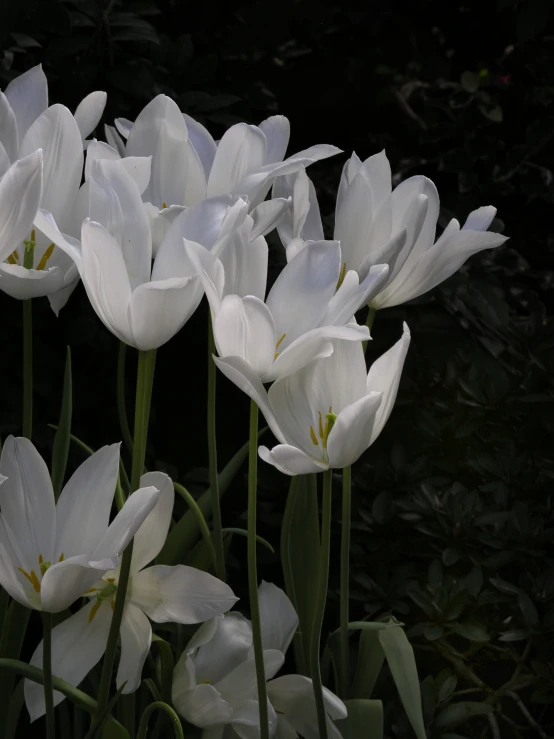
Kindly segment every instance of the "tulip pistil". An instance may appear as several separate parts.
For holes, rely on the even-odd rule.
[[[331,405],[329,411],[325,416],[325,422],[323,422],[323,416],[320,410],[318,413],[318,424],[319,438],[321,441],[323,450],[327,448],[327,442],[329,434],[333,427],[337,417],[337,415],[333,413]],[[314,427],[310,424],[310,438],[315,446],[319,446],[319,442]]]

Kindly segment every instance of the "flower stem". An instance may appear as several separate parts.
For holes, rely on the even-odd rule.
[[[341,559],[340,568],[340,629],[339,633],[340,657],[339,684],[339,696],[345,701],[348,697],[350,678],[349,624],[349,567],[350,543],[351,515],[351,467],[347,466],[343,470],[342,505]]]
[[[55,735],[55,723],[53,693],[52,673],[51,662],[51,645],[52,623],[52,614],[43,611],[43,664],[42,666],[44,678],[44,689],[46,720],[46,739],[54,739]]]
[[[135,408],[135,417],[131,485],[131,491],[137,490],[140,485],[140,478],[144,469],[148,425],[156,355],[156,350],[139,351]],[[112,674],[118,637],[125,603],[126,592],[129,579],[132,556],[133,542],[131,542],[123,553],[117,591],[111,624],[103,663],[95,718],[102,714],[108,702]]]
[[[212,513],[214,561],[215,573],[220,580],[225,581],[225,561],[219,488],[217,454],[216,425],[216,367],[212,356],[215,351],[212,323],[210,315],[208,331],[208,378],[207,401],[207,420],[210,492]]]
[[[22,435],[30,440],[32,433],[33,407],[33,348],[32,325],[32,299],[23,300],[23,409],[23,426]]]
[[[250,410],[249,459],[248,482],[248,539],[247,543],[248,561],[248,573],[249,593],[253,639],[258,695],[261,739],[269,739],[269,722],[266,684],[258,593],[258,588],[256,552],[257,484],[257,453],[258,431],[258,406],[251,400]]]
[[[117,365],[117,386],[116,388],[118,417],[123,440],[130,454],[133,454],[133,443],[128,423],[125,401],[125,370],[127,346],[124,342],[120,341]]]
[[[366,324],[367,328],[371,331],[375,317],[376,313],[376,309],[370,306],[369,309],[368,315],[366,320]],[[367,349],[368,341],[364,341],[363,345],[364,355]]]
[[[321,675],[320,656],[320,642],[328,588],[331,528],[332,474],[332,470],[328,469],[323,474],[321,537],[316,604],[314,610],[314,619],[312,628],[310,658],[313,687],[316,706],[320,739],[328,739],[327,722]]]

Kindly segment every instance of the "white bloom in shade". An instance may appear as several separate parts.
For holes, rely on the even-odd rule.
[[[208,197],[234,193],[248,200],[251,210],[264,200],[274,177],[295,171],[316,161],[341,153],[335,146],[317,145],[284,159],[290,135],[290,123],[284,116],[272,116],[257,126],[240,123],[230,127],[217,144],[204,126],[180,111],[173,99],[161,94],[152,100],[141,112],[134,123],[124,119],[116,119],[116,130],[107,126],[106,133],[110,145],[123,156],[152,156],[152,176],[143,198],[159,209],[173,205],[184,206],[193,205]]]
[[[371,306],[378,309],[402,304],[427,292],[455,273],[471,255],[484,249],[500,246],[508,237],[487,231],[497,211],[493,206],[481,207],[471,213],[462,228],[457,220],[452,219],[436,242],[435,238],[439,211],[439,198],[434,182],[423,176],[409,177],[392,190],[390,165],[384,151],[361,162],[355,154],[346,162],[342,175],[336,205],[334,238],[340,241],[346,268],[356,270],[362,279],[372,264],[385,263],[389,265],[389,274],[381,289],[370,302]],[[291,195],[293,199],[292,212],[278,228],[289,258],[305,245],[321,227],[317,200],[307,177],[299,175],[296,179],[283,178],[275,184],[273,194],[283,197]]]
[[[173,687],[173,702],[176,709],[188,722],[204,729],[203,739],[231,739],[237,735],[243,739],[254,739],[260,736],[258,695],[253,651],[251,622],[239,613],[229,613],[202,626],[188,644],[175,669]],[[284,592],[272,584],[262,582],[259,588],[259,597],[265,672],[267,682],[270,735],[282,739],[294,739],[299,733],[307,739],[318,739],[317,718],[311,679],[297,675],[290,675],[271,680],[281,666],[298,625],[298,618],[290,601]],[[339,739],[340,734],[331,720],[346,717],[346,709],[343,702],[324,688],[330,736]]]
[[[176,334],[197,308],[203,293],[202,285],[183,247],[183,238],[191,239],[209,249],[218,249],[246,217],[246,202],[234,195],[208,199],[179,213],[167,230],[152,264],[152,238],[149,220],[141,199],[137,176],[129,173],[124,162],[99,159],[93,162],[88,182],[90,219],[85,219],[81,231],[81,243],[64,235],[48,213],[40,212],[36,219],[37,227],[71,256],[76,264],[93,308],[109,330],[125,343],[141,350],[158,348]]]
[[[220,358],[240,358],[263,383],[290,375],[316,358],[329,355],[332,351],[331,339],[341,339],[359,342],[369,338],[369,330],[355,322],[354,315],[378,290],[388,271],[387,265],[378,265],[371,269],[361,285],[356,272],[341,273],[341,251],[338,242],[313,242],[287,264],[272,287],[265,302],[267,251],[265,244],[246,240],[243,245],[229,244],[220,259],[197,245],[185,241],[185,247],[192,261],[196,260],[197,268],[210,304],[215,342]]]
[[[132,693],[139,687],[143,666],[151,645],[152,631],[149,619],[157,623],[174,622],[184,624],[195,624],[218,616],[233,606],[237,600],[229,586],[207,573],[184,565],[168,566],[157,565],[146,567],[158,554],[164,544],[170,524],[174,501],[173,483],[167,475],[159,472],[150,472],[142,476],[140,485],[157,488],[160,492],[160,498],[135,535],[130,577],[120,631],[121,655],[116,680],[118,688],[126,682],[123,693]],[[86,592],[91,602],[54,628],[52,634],[52,673],[76,687],[100,659],[105,651],[119,579],[119,568],[107,573]],[[40,685],[25,681],[25,699],[32,721],[45,713],[44,692]],[[42,642],[31,658],[31,665],[42,665]],[[56,705],[65,698],[61,693],[55,692],[54,697]],[[133,493],[128,500],[132,500],[138,493]]]
[[[17,161],[4,172],[0,172],[0,262],[8,259],[14,248],[14,244],[19,244],[30,234],[35,216],[37,212],[40,200],[42,188],[42,151],[39,150]]]
[[[103,447],[81,465],[66,484],[56,504],[47,466],[29,439],[10,437],[6,439],[0,460],[0,474],[7,478],[0,487],[0,583],[15,600],[30,608],[56,613],[68,607],[105,573],[118,565],[120,555],[152,509],[159,497],[159,490],[152,486],[143,487],[131,496],[110,525],[109,517],[118,475],[119,444]]]
[[[93,92],[82,101],[73,116],[65,106],[56,104],[48,107],[48,91],[46,78],[40,65],[13,80],[0,95],[0,171],[7,169],[5,164],[23,158],[39,149],[43,150],[43,186],[40,207],[50,212],[63,232],[73,235],[71,227],[83,168],[83,138],[90,133],[97,124],[105,106],[106,94],[102,92]],[[14,242],[8,260],[0,263],[0,289],[17,299],[47,296],[56,315],[66,302],[78,282],[78,272],[71,258],[55,246],[42,233],[37,233],[32,269],[24,268],[24,248],[22,242]],[[30,240],[32,224],[23,239]]]
[[[334,352],[329,356],[315,361],[293,374],[275,382],[267,393],[257,376],[243,359],[236,357],[214,359],[221,371],[256,402],[280,444],[270,450],[264,446],[259,447],[259,456],[286,474],[293,475],[316,472],[330,468],[342,468],[353,464],[376,439],[387,421],[395,401],[402,370],[411,337],[405,323],[403,336],[393,347],[374,362],[367,376],[363,349],[358,342],[333,341]]]

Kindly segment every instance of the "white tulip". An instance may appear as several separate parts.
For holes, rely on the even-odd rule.
[[[280,444],[270,450],[264,446],[259,447],[259,456],[287,475],[307,474],[333,468],[342,468],[353,464],[376,439],[388,419],[395,401],[401,374],[410,339],[409,329],[405,323],[403,336],[391,349],[374,362],[367,376],[363,350],[359,342],[334,341],[332,354],[309,364],[302,369],[274,383],[267,392],[252,368],[242,358],[235,356],[215,359],[217,365],[225,375],[256,402]]]
[[[436,242],[435,238],[439,211],[439,198],[434,182],[423,176],[412,176],[392,190],[390,165],[384,151],[361,162],[355,154],[347,161],[343,170],[336,204],[334,236],[341,244],[345,268],[356,270],[362,280],[372,264],[387,263],[390,269],[387,279],[369,304],[377,309],[398,305],[424,294],[455,273],[472,254],[502,245],[508,237],[487,231],[497,211],[492,205],[483,207],[471,212],[462,228],[456,219],[452,219]],[[321,232],[321,220],[313,186],[304,172],[294,177],[281,178],[275,183],[273,194],[283,197],[292,196],[292,210],[278,227],[289,260]]]
[[[177,711],[189,722],[204,729],[203,739],[220,739],[224,736],[260,737],[258,696],[252,642],[252,623],[239,613],[229,613],[203,625],[188,644],[175,669],[173,688],[173,702]],[[262,582],[259,588],[259,597],[264,663],[267,685],[270,736],[294,739],[299,733],[307,739],[317,739],[318,735],[316,710],[311,679],[298,675],[289,675],[272,679],[284,662],[285,656],[298,625],[298,618],[290,601],[284,592],[272,584]],[[332,720],[346,718],[346,706],[330,691],[323,689],[328,718],[329,735],[335,739],[340,739],[340,733]]]
[[[8,259],[14,248],[14,244],[19,244],[30,234],[35,216],[39,206],[42,188],[42,151],[38,150],[8,167],[6,172],[0,172],[0,262]]]
[[[6,169],[6,164],[24,158],[39,149],[43,150],[43,184],[40,207],[50,212],[61,230],[73,236],[74,211],[83,169],[83,140],[96,126],[102,114],[106,100],[105,92],[93,92],[80,103],[74,117],[66,107],[58,104],[48,107],[48,91],[46,78],[40,64],[12,81],[0,96],[0,169]],[[32,223],[29,230],[18,242],[13,242],[11,252],[0,263],[0,289],[17,299],[47,296],[54,312],[58,314],[78,282],[78,271],[72,259],[44,236],[37,231],[32,268],[24,268],[24,252],[23,239],[31,240]]]
[[[262,236],[251,242],[247,236],[227,245],[219,260],[215,254],[187,241],[185,246],[192,262],[196,263],[199,275],[210,304],[215,342],[220,358],[241,358],[262,382],[269,382],[293,373],[318,357],[328,356],[332,351],[331,339],[341,339],[358,342],[369,339],[369,330],[355,322],[354,313],[372,298],[385,278],[388,268],[384,265],[374,266],[360,285],[356,272],[341,273],[341,251],[338,243],[321,241],[311,244],[287,264],[277,279],[264,302],[267,268],[267,246]]]
[[[146,567],[159,553],[165,541],[170,525],[174,501],[173,483],[167,475],[159,472],[149,472],[141,477],[141,486],[156,487],[160,492],[158,501],[135,534],[131,570],[120,631],[121,655],[116,681],[118,688],[124,683],[123,693],[132,693],[139,687],[143,666],[151,645],[152,631],[149,619],[157,623],[174,622],[184,624],[194,624],[212,619],[231,608],[237,600],[229,586],[208,573],[183,565],[169,566],[157,565]],[[52,673],[76,687],[101,658],[105,651],[119,579],[119,568],[106,573],[84,595],[90,599],[89,603],[52,630]],[[45,713],[44,692],[40,685],[25,681],[25,699],[32,721]],[[42,662],[42,642],[31,658],[31,664],[40,666]],[[63,694],[54,692],[55,705],[64,699]]]
[[[119,557],[159,498],[159,490],[152,486],[143,487],[131,496],[110,525],[109,518],[118,474],[119,444],[103,447],[81,465],[66,484],[56,504],[47,466],[29,439],[10,437],[6,439],[0,460],[0,474],[7,478],[0,486],[0,583],[15,600],[30,608],[55,613],[66,609],[105,573],[118,565]]]
[[[72,257],[76,264],[93,307],[108,329],[124,342],[141,350],[158,348],[176,334],[197,308],[203,293],[201,282],[183,247],[183,237],[191,239],[209,249],[218,249],[246,217],[247,204],[238,197],[226,196],[208,199],[179,213],[167,228],[154,262],[150,222],[142,201],[138,182],[145,182],[144,162],[139,160],[135,173],[130,173],[124,160],[94,159],[87,183],[90,219],[86,218],[81,229],[81,244],[61,233],[50,214],[40,211],[36,219],[37,227]]]

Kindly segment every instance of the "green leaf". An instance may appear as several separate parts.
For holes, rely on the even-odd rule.
[[[198,540],[200,534],[194,513],[189,509],[179,520],[170,532],[160,553],[157,558],[158,564],[173,565],[181,563]],[[248,442],[246,442],[229,461],[219,475],[219,490],[220,498],[224,495],[248,455]],[[209,520],[211,513],[210,488],[197,499],[197,504],[205,519]],[[259,439],[268,427],[264,427],[258,434]]]
[[[377,632],[381,644],[407,716],[418,739],[427,739],[423,720],[420,688],[414,654],[413,650],[402,628],[395,625]]]
[[[364,630],[361,634],[359,643],[357,665],[353,683],[352,694],[355,698],[369,698],[372,694],[383,664],[385,658],[385,654],[380,642],[378,634],[378,630]]]
[[[249,536],[247,530],[241,528],[233,527],[227,527],[222,530],[224,534],[236,534],[245,537]],[[256,541],[262,545],[275,555],[275,550],[268,541],[259,535],[256,535]]]
[[[447,700],[451,696],[455,689],[457,685],[458,679],[456,675],[450,674],[446,679],[441,686],[438,693],[438,701],[443,702]]]
[[[469,640],[469,641],[482,643],[490,640],[490,637],[484,625],[477,623],[460,623],[451,625],[452,631]]]
[[[491,705],[480,702],[463,701],[451,704],[444,708],[435,718],[434,725],[434,729],[438,731],[454,728],[462,724],[469,719],[476,716],[481,716],[494,713]]]
[[[319,520],[317,490],[317,480],[315,475],[303,475],[292,479],[281,534],[281,555],[285,580],[286,591],[296,610],[299,618],[298,636],[294,642],[295,655],[298,672],[309,676],[308,661],[310,638],[314,613],[313,609],[316,601],[316,590],[318,566],[318,554],[320,546]]]
[[[345,701],[348,713],[347,718],[335,722],[344,739],[383,739],[383,705],[380,700],[358,699],[352,699]]]
[[[174,658],[171,646],[168,642],[155,634],[152,634],[152,643],[158,647],[160,659],[159,672],[160,694],[165,702],[171,701],[171,694],[174,666]]]
[[[467,91],[471,93],[475,92],[479,87],[480,83],[480,79],[478,75],[474,73],[469,71],[465,71],[461,76],[461,84],[463,88]]]
[[[56,498],[58,497],[63,487],[68,457],[70,443],[72,416],[72,377],[71,354],[69,345],[67,349],[60,417],[53,444],[52,461],[52,484]]]

